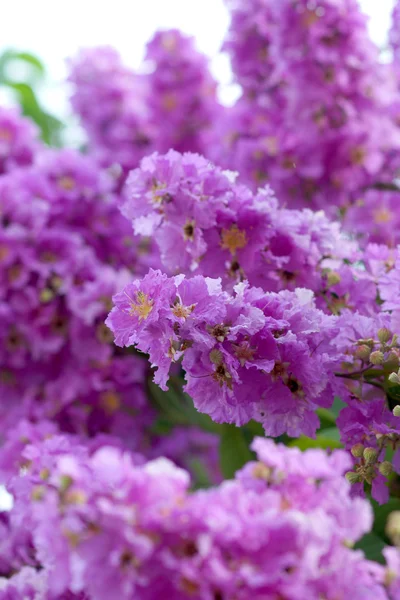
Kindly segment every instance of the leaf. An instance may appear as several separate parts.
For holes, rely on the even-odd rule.
[[[30,53],[18,51],[11,49],[6,49],[0,56],[0,82],[3,84],[17,81],[14,77],[8,76],[15,71],[16,63],[20,62],[28,66],[28,76],[27,78],[28,82],[32,84],[42,79],[45,74],[45,69],[43,64],[38,57]]]
[[[342,401],[340,397],[336,396],[334,400],[333,404],[330,410],[335,416],[337,418],[341,410],[346,407],[346,404]]]
[[[291,447],[297,447],[302,450],[306,450],[310,448],[314,448],[331,449],[342,448],[342,445],[339,440],[339,433],[336,427],[333,428],[325,429],[319,435],[318,433],[315,439],[304,436],[300,436],[299,438],[289,441],[287,445]]]
[[[323,408],[319,408],[316,412],[320,420],[320,430],[322,429],[329,428],[336,425],[336,417],[334,413],[330,410]]]
[[[356,549],[360,549],[364,552],[366,557],[370,560],[375,561],[381,563],[385,562],[382,551],[386,544],[385,543],[382,538],[378,536],[374,533],[367,533],[355,546]]]
[[[251,451],[246,441],[243,430],[233,425],[223,425],[220,440],[220,446],[219,450],[220,454],[220,465],[224,478],[229,479],[233,478],[234,474],[249,461],[254,460],[255,456]]]
[[[400,510],[400,499],[391,497],[387,503],[383,505],[379,505],[375,500],[371,499],[371,504],[374,511],[374,515],[373,532],[381,538],[385,538],[385,529],[388,517],[390,513],[396,510]]]
[[[58,135],[63,126],[62,122],[57,119],[42,109],[33,90],[27,83],[17,82],[6,82],[3,84],[12,89],[17,94],[22,111],[25,116],[29,116],[40,127],[43,140],[49,144],[58,145]]]

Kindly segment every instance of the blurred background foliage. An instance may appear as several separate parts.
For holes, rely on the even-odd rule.
[[[62,146],[62,138],[63,123],[45,109],[39,99],[40,88],[46,83],[46,70],[41,60],[32,53],[8,48],[0,54],[0,87],[9,90],[14,97],[15,102],[19,104],[23,114],[31,118],[38,125],[42,141],[51,146]]]

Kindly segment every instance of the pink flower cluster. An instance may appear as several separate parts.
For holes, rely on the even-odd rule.
[[[386,587],[385,568],[369,562],[350,546],[371,527],[371,509],[365,500],[350,497],[348,485],[341,475],[350,463],[344,451],[337,451],[328,457],[322,450],[310,450],[304,453],[258,438],[253,445],[259,461],[250,463],[231,480],[212,490],[189,493],[189,478],[186,472],[161,459],[142,464],[125,451],[106,446],[90,452],[66,438],[55,435],[26,447],[22,455],[27,463],[25,475],[17,475],[10,486],[16,498],[10,520],[23,520],[34,563],[6,580],[0,579],[0,598],[14,598],[30,589],[37,591],[46,585],[47,593],[43,598],[84,598],[100,600],[112,597],[153,600],[164,594],[176,599],[233,597],[244,600],[251,595],[257,598],[289,597],[295,600],[325,597],[331,600],[339,593],[360,600],[383,600],[393,598]],[[391,567],[399,559],[394,551],[389,557]]]
[[[199,276],[186,280],[183,275],[170,278],[158,271],[151,270],[144,278],[127,285],[114,299],[115,306],[107,321],[115,335],[116,343],[121,346],[135,345],[141,352],[148,353],[152,366],[157,367],[155,382],[165,390],[171,364],[183,356],[187,392],[193,399],[197,409],[210,415],[214,421],[242,425],[252,418],[262,423],[267,435],[278,436],[285,432],[293,437],[302,434],[313,435],[319,423],[314,411],[317,406],[329,407],[333,400],[335,385],[334,368],[340,357],[329,344],[335,333],[335,319],[316,309],[311,292],[299,289],[294,292],[266,293],[245,283],[235,286],[233,295],[221,291],[220,281]]]
[[[246,181],[255,184],[270,182],[281,200],[294,205],[330,208],[356,200],[362,188],[378,181],[391,182],[393,168],[388,172],[392,152],[399,149],[400,135],[395,119],[398,112],[393,107],[399,103],[391,69],[379,63],[377,50],[368,37],[366,22],[356,0],[321,0],[317,2],[284,0],[228,0],[227,4],[232,11],[232,22],[225,47],[229,51],[236,76],[243,89],[243,94],[220,127],[227,146],[215,158],[217,162],[238,170]]]
[[[193,39],[174,29],[157,33],[148,45],[143,73],[137,74],[123,65],[119,56],[112,48],[105,47],[83,50],[71,64],[70,80],[73,85],[72,106],[80,118],[89,138],[91,150],[104,165],[118,164],[125,172],[137,166],[141,158],[155,150],[166,151],[172,147],[180,151],[187,150],[205,152],[211,129],[221,109],[216,96],[216,84],[209,71],[206,57],[196,50]],[[93,108],[93,98],[98,100]]]

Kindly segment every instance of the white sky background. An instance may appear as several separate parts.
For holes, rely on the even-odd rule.
[[[196,37],[198,48],[210,56],[212,60],[211,65],[214,75],[222,84],[221,100],[230,103],[236,95],[233,89],[223,89],[230,83],[231,77],[228,58],[218,54],[221,43],[229,23],[229,16],[222,0],[10,0],[0,0],[0,5],[2,16],[0,28],[0,50],[9,47],[34,52],[44,61],[48,72],[48,83],[41,96],[47,107],[56,115],[67,116],[69,110],[67,102],[68,88],[63,84],[66,74],[65,58],[76,54],[79,47],[107,44],[117,47],[127,65],[138,68],[142,61],[145,45],[157,29],[175,27]],[[385,47],[394,0],[359,0],[363,8],[370,17],[370,32],[375,42],[381,47]],[[0,94],[0,101],[10,101]]]

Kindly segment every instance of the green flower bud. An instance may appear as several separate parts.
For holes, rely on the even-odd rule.
[[[388,378],[389,381],[396,384],[400,384],[400,378],[398,373],[393,372],[393,373],[390,374]]]
[[[357,347],[355,351],[355,356],[360,359],[364,361],[368,361],[370,356],[371,350],[368,346],[364,344]]]
[[[370,354],[370,362],[374,365],[382,365],[384,362],[384,354],[380,351],[375,351]]]
[[[380,328],[377,333],[377,336],[379,340],[382,344],[384,344],[389,341],[392,337],[392,334],[390,330],[386,328]]]
[[[384,461],[379,465],[379,469],[380,473],[386,477],[389,477],[393,471],[393,467],[392,464],[388,461]]]
[[[363,454],[364,459],[366,463],[366,464],[370,464],[374,463],[377,459],[378,455],[378,451],[374,448],[370,447],[368,447],[364,449]]]
[[[396,545],[400,545],[400,511],[394,511],[389,515],[385,529],[385,532],[389,539]]]
[[[359,443],[356,443],[351,449],[351,453],[353,456],[358,458],[363,456],[364,448],[363,444]]]
[[[386,367],[391,370],[397,370],[399,367],[399,358],[397,354],[393,351],[391,351],[388,355],[385,361],[385,367]]]
[[[346,479],[348,480],[350,484],[360,483],[362,480],[362,476],[356,472],[350,471],[345,474]]]
[[[394,407],[393,411],[393,415],[396,417],[400,417],[400,405],[398,405]]]

